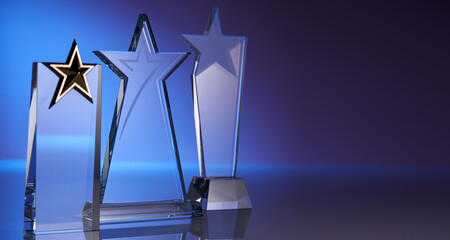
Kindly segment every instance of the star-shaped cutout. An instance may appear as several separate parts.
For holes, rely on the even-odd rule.
[[[75,89],[89,101],[93,103],[92,97],[87,80],[86,76],[90,70],[94,68],[95,64],[83,64],[81,60],[79,51],[75,40],[74,40],[70,51],[65,64],[63,63],[43,63],[59,77],[59,81],[49,108],[49,109],[55,104],[63,98],[70,90]]]
[[[231,52],[237,45],[242,43],[245,39],[245,37],[226,36],[222,34],[222,32],[219,19],[218,8],[213,8],[205,31],[203,35],[192,35],[182,34],[181,37],[193,50],[196,54],[197,67],[195,71],[197,75],[201,73],[215,63],[217,63],[236,77],[236,71],[235,64],[232,59]]]
[[[145,86],[151,82],[152,84],[161,85],[170,75],[187,57],[189,53],[162,53],[158,51],[150,25],[146,14],[141,14],[138,21],[129,50],[128,52],[110,51],[94,51],[95,54],[117,74],[120,78],[124,80],[124,91],[122,96],[126,94],[126,106],[127,112],[124,121],[123,131],[133,109],[135,104],[138,100]],[[122,99],[118,104],[121,109],[124,100]],[[133,87],[129,87],[130,83]]]

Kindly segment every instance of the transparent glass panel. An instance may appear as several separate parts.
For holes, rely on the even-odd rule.
[[[195,114],[198,148],[200,163],[200,173],[202,177],[225,176],[235,176],[237,155],[240,105],[243,74],[244,68],[246,44],[246,37],[224,36],[221,31],[217,7],[212,12],[204,35],[183,35],[181,36],[196,53],[196,63],[193,75]]]
[[[106,153],[102,169],[103,203],[124,203],[171,200],[184,200],[185,191],[173,127],[165,80],[187,57],[187,53],[159,53],[154,42],[147,16],[143,14],[139,18],[135,33],[129,51],[118,52],[96,51],[95,54],[103,61],[122,79],[120,86]]]
[[[27,177],[25,203],[26,230],[42,231],[87,230],[98,229],[98,220],[87,224],[82,219],[82,211],[87,202],[99,203],[99,181],[100,163],[99,158],[100,136],[98,130],[100,126],[101,76],[101,65],[86,64],[81,69],[85,68],[85,78],[75,74],[71,77],[66,75],[67,84],[48,67],[41,63],[33,63],[33,83],[30,112],[29,145],[27,164]],[[81,93],[77,86],[71,85],[68,81],[88,84],[81,86],[89,89],[89,99]],[[59,89],[64,89],[68,91],[55,103],[54,101]],[[94,209],[98,219],[98,207]],[[77,49],[75,41],[72,50]]]

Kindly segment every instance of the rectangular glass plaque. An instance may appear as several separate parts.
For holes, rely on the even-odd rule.
[[[24,230],[39,232],[71,231],[76,230],[99,230],[99,224],[98,218],[99,192],[100,150],[101,65],[87,64],[82,64],[75,41],[66,63],[33,63],[33,71],[31,101],[30,108],[25,201],[25,223]],[[86,202],[94,203],[93,216],[90,222],[83,221],[82,212]]]

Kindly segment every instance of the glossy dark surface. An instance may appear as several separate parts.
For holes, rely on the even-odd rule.
[[[243,232],[244,239],[318,239],[322,240],[335,239],[401,239],[414,240],[431,239],[450,239],[450,167],[399,167],[339,166],[253,165],[242,165],[237,176],[245,176],[253,206],[248,222],[242,221],[237,225],[247,225]],[[0,198],[0,239],[22,240],[23,191],[24,183],[24,160],[1,160],[0,165],[0,187],[2,194]],[[126,226],[135,230],[104,230],[99,233],[103,239],[122,237],[141,236],[137,239],[181,239],[184,231],[186,239],[196,239],[201,231],[197,226],[202,226],[202,217],[192,220],[186,220],[166,224],[173,227],[162,226],[158,227]],[[223,223],[218,225],[208,224],[209,232],[218,232],[224,234],[231,234],[232,228]],[[191,178],[197,168],[186,169],[186,178]],[[83,233],[81,238],[59,237],[57,239],[84,239]],[[208,219],[221,219],[220,214],[212,217],[210,213]],[[230,219],[229,214],[222,217],[223,221]],[[46,239],[53,239],[49,235]],[[224,226],[223,229],[216,226]]]

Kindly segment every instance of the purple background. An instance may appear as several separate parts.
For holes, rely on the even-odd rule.
[[[2,78],[0,82],[0,158],[24,159],[26,155],[29,98],[31,78],[31,62],[36,61],[63,62],[67,56],[72,40],[77,38],[83,63],[101,63],[91,51],[95,50],[127,50],[139,13],[148,13],[158,46],[161,51],[189,51],[188,47],[178,38],[179,34],[202,34],[211,8],[218,5],[224,34],[248,37],[248,52],[241,117],[240,163],[403,165],[448,165],[450,153],[449,77],[450,55],[450,4],[446,1],[219,1],[194,0],[190,1],[82,1],[75,2],[55,1],[26,1],[22,2],[4,1],[0,4],[1,55],[0,68]],[[189,75],[192,71],[194,59],[192,55],[168,81],[182,162],[196,162],[195,135],[193,124],[192,101]],[[106,66],[103,72],[103,97],[102,144],[104,152],[119,80]]]

